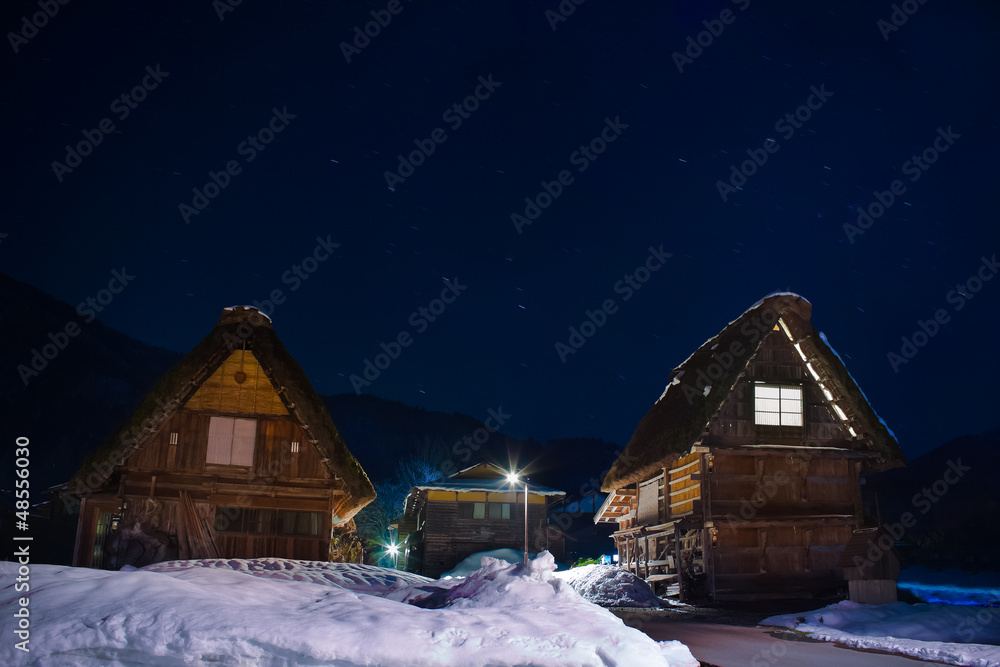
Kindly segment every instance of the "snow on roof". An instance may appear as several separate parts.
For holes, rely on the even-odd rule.
[[[484,479],[474,479],[442,480],[419,485],[413,487],[419,490],[461,491],[468,492],[513,492],[522,485],[512,485],[503,478],[494,480]],[[528,493],[545,496],[563,496],[565,492],[528,482]]]
[[[879,421],[886,429],[891,437],[898,441],[894,433],[881,416],[874,409],[864,392],[851,373],[843,359],[830,343],[824,332],[818,332],[821,339],[842,364],[851,380],[857,388],[863,398],[871,409],[873,413]]]
[[[223,311],[229,311],[233,312],[241,310],[255,312],[264,317],[270,322],[272,321],[270,317],[266,314],[261,311],[256,307],[251,305],[236,305],[234,306],[224,307]]]
[[[752,306],[749,308],[751,309],[755,308],[763,304],[765,300],[774,297],[783,297],[785,296],[800,299],[806,303],[812,305],[810,301],[804,297],[796,293],[788,291],[776,291],[766,295]]]

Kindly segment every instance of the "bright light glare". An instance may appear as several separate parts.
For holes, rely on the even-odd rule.
[[[518,475],[514,472],[508,472],[506,478],[509,484],[516,484],[520,482]]]
[[[395,544],[391,544],[388,546],[388,550],[389,554],[394,556],[398,554],[399,550],[399,546]]]

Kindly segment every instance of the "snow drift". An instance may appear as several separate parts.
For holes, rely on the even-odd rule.
[[[554,561],[546,551],[528,565],[511,565],[493,559],[464,579],[410,582],[407,574],[382,568],[273,559],[170,562],[139,570],[115,572],[47,565],[32,565],[30,598],[31,624],[30,654],[15,649],[11,640],[0,645],[0,665],[83,666],[116,663],[175,665],[210,663],[229,666],[264,665],[406,666],[410,667],[492,665],[574,666],[639,665],[654,667],[696,667],[698,663],[680,642],[655,642],[608,612],[586,601],[561,580],[552,576]],[[3,563],[0,569],[8,583],[0,595],[3,632],[10,637],[11,613],[22,593],[14,592],[12,563]]]
[[[1000,663],[1000,646],[987,644],[1000,644],[1000,608],[925,604],[910,605],[902,602],[880,605],[867,605],[844,601],[812,612],[774,616],[764,619],[759,625],[779,626],[806,633],[812,638],[831,641],[853,647],[875,649],[905,655],[924,660],[934,660],[950,664],[977,667],[997,667]]]
[[[603,607],[625,607],[656,608],[670,605],[657,597],[645,581],[631,573],[611,565],[593,564],[555,573],[555,576],[564,581],[585,599]]]
[[[523,563],[523,551],[518,551],[508,548],[502,548],[487,551],[477,552],[467,557],[450,570],[443,573],[440,578],[455,577],[465,577],[482,567],[486,558],[492,558],[501,560],[511,564]],[[533,558],[537,556],[529,552],[529,557]]]

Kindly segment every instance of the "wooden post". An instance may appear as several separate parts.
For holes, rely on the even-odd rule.
[[[650,572],[650,567],[649,563],[650,559],[649,546],[649,536],[644,534],[644,570],[645,574],[643,578],[648,579]]]
[[[703,558],[706,581],[706,594],[710,599],[715,600],[714,544],[712,538],[712,534],[714,530],[714,513],[712,505],[711,480],[709,476],[709,459],[711,452],[701,454],[700,467],[700,493],[702,501],[703,517]]]
[[[863,524],[863,508],[862,495],[860,487],[860,482],[861,460],[854,462],[853,466],[854,472],[851,482],[852,498],[855,505],[855,528],[860,528]]]
[[[675,567],[677,572],[679,602],[685,602],[685,597],[684,570],[681,552],[680,525],[675,523],[674,532],[675,556]]]

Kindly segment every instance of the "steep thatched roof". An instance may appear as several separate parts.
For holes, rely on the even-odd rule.
[[[341,479],[350,498],[345,506],[351,509],[339,519],[346,521],[375,497],[375,491],[368,477],[343,441],[321,399],[314,391],[304,371],[284,347],[273,330],[270,319],[251,306],[238,306],[225,309],[213,330],[170,370],[161,379],[125,424],[88,458],[67,486],[69,492],[83,495],[100,489],[115,472],[115,467],[159,430],[161,426],[236,349],[250,349],[277,389],[283,403],[296,422],[306,430],[331,476]]]
[[[628,444],[605,478],[601,491],[607,492],[650,478],[681,456],[686,455],[697,442],[758,351],[760,344],[775,322],[783,323],[785,332],[810,363],[847,417],[844,423],[856,432],[856,448],[874,451],[879,456],[871,463],[872,469],[884,469],[903,465],[905,458],[893,434],[873,409],[837,354],[810,322],[812,306],[804,297],[790,293],[775,293],[764,298],[706,342],[670,374],[670,383],[661,397],[641,420]],[[733,362],[712,380],[706,394],[692,391],[691,384],[697,374],[713,365],[717,353],[733,349],[734,344],[743,352],[733,356]],[[686,375],[684,387],[679,382]],[[761,323],[770,323],[764,330]]]

